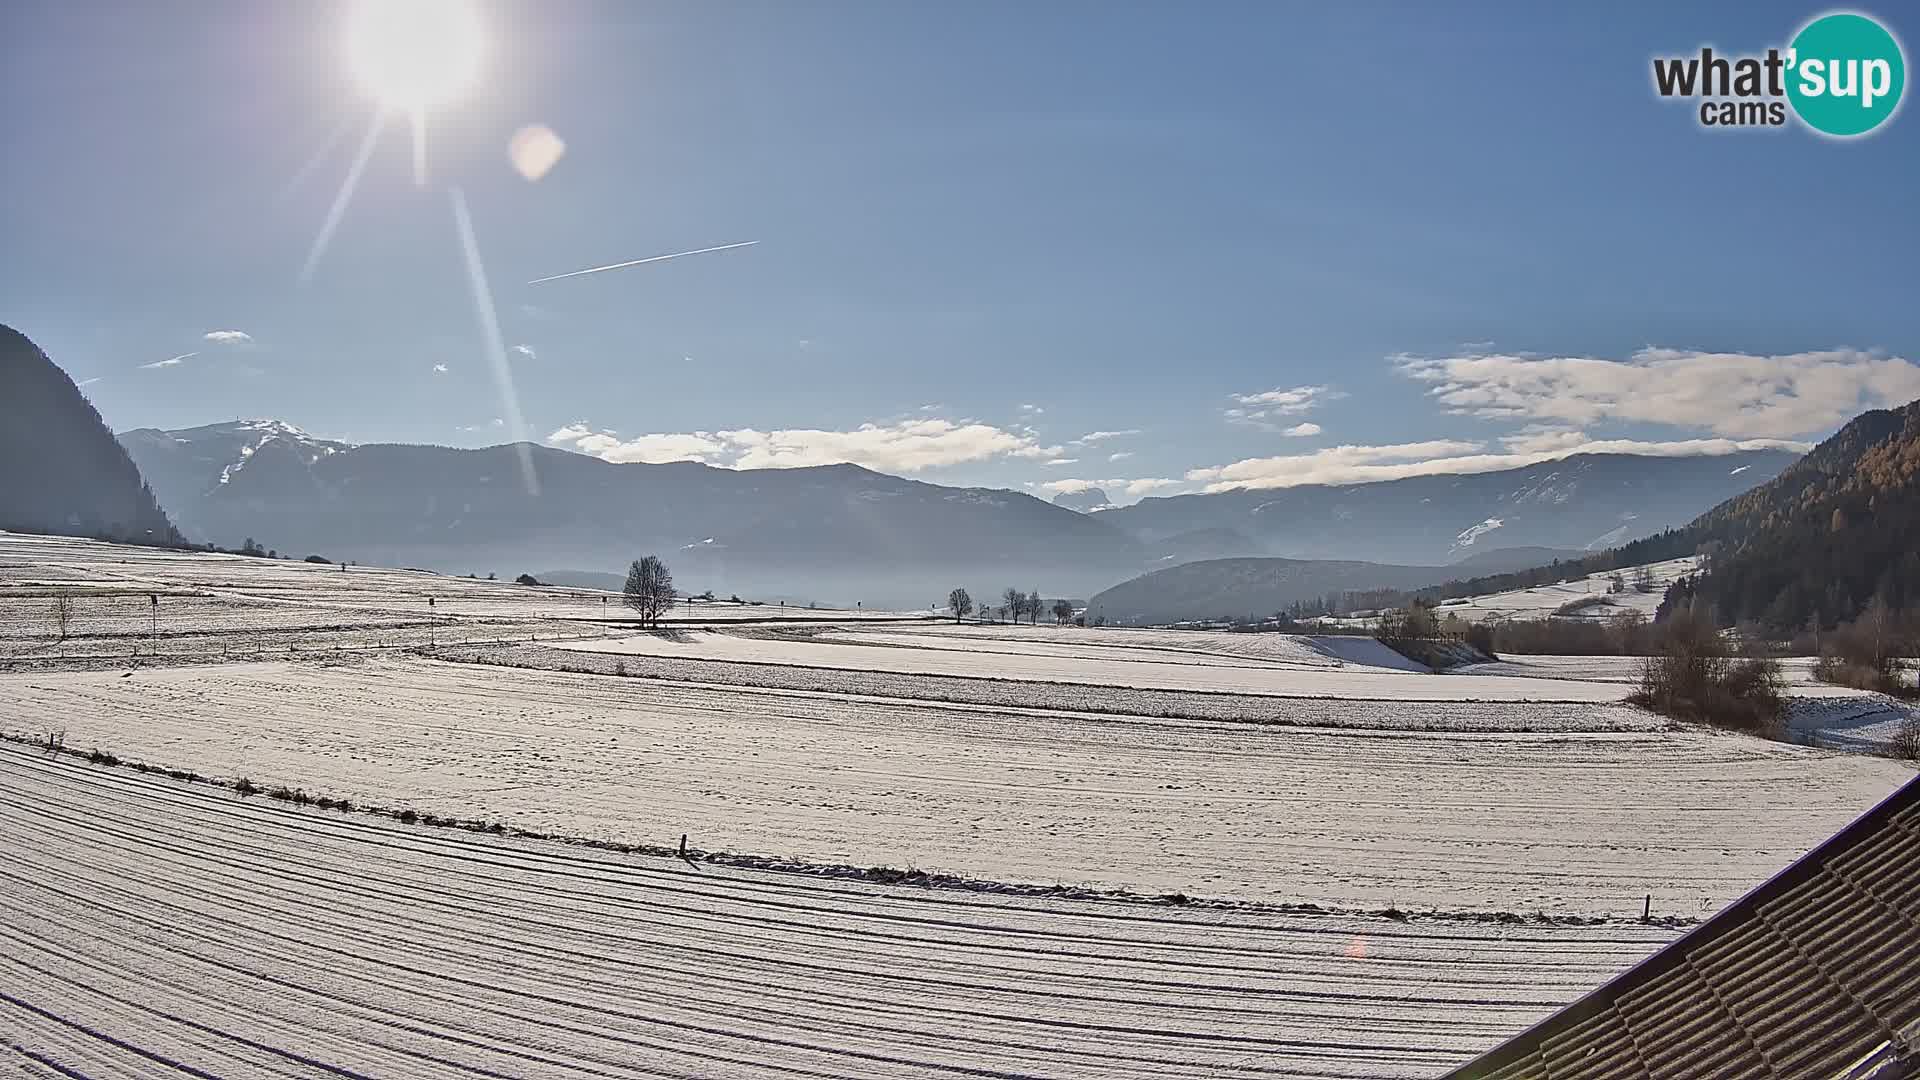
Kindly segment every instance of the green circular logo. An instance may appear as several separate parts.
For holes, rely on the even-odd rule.
[[[1812,129],[1831,136],[1850,137],[1868,133],[1890,118],[1897,109],[1904,87],[1904,57],[1897,39],[1874,19],[1854,13],[1832,13],[1813,20],[1790,43],[1787,94],[1795,113]]]

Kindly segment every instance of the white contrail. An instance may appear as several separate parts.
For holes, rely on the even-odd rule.
[[[755,245],[760,241],[747,241],[675,253],[654,256],[535,279],[527,284],[536,284],[585,275],[699,254],[742,248]]]
[[[141,369],[158,369],[177,365],[188,359],[199,355],[198,351],[178,355],[164,360],[141,365]]]
[[[533,497],[539,494],[538,480],[535,472],[524,418],[519,405],[494,305],[463,190],[455,186],[450,193],[454,219],[460,238],[476,312],[485,340],[488,357],[513,439],[527,493]]]
[[[301,283],[309,281],[344,213],[386,120],[386,111],[382,108],[375,113],[357,154],[318,234],[300,275]]]

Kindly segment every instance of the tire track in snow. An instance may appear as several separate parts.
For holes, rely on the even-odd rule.
[[[374,1076],[1083,1077],[1274,1075],[1363,1078],[1429,1075],[1550,1009],[1540,998],[1466,1004],[1446,987],[1559,987],[1566,998],[1656,946],[1665,935],[1619,927],[1523,928],[1506,941],[1491,927],[1207,912],[1129,914],[1098,903],[949,896],[730,870],[709,875],[662,868],[662,861],[423,828],[245,800],[221,791],[0,748],[0,987],[0,1046],[18,1046],[51,1075],[128,1076],[161,1072],[156,1062],[119,1050],[115,1039],[215,1076]],[[1355,941],[1381,959],[1347,954]]]

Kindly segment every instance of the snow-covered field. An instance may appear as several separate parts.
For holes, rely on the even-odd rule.
[[[1081,630],[1087,641],[1109,639],[1121,647],[1064,646],[1056,640],[1030,638],[1030,628],[997,627],[998,637],[898,634],[860,630],[814,636],[693,631],[677,635],[644,635],[556,643],[556,647],[591,652],[836,669],[1260,695],[1403,701],[1569,701],[1602,703],[1622,701],[1626,689],[1615,684],[1493,676],[1461,678],[1407,672],[1405,660],[1364,638],[1351,644],[1381,654],[1381,665],[1344,662],[1289,640],[1301,657],[1271,661],[1175,652],[1142,644],[1140,660],[1132,657],[1130,630]]]
[[[1841,691],[1817,697],[1796,698],[1789,719],[1789,730],[1816,745],[1870,753],[1884,751],[1904,725],[1920,724],[1920,703],[1899,700],[1889,695],[1856,691]]]
[[[1650,592],[1641,593],[1634,587],[1639,568],[1587,575],[1570,582],[1443,601],[1438,609],[1443,615],[1450,613],[1472,622],[1547,618],[1568,602],[1583,600],[1604,600],[1567,617],[1604,621],[1634,612],[1651,619],[1663,597],[1668,584],[1697,570],[1697,559],[1686,557],[1646,565],[1654,586]],[[1611,579],[1617,572],[1628,586],[1624,592],[1610,593]]]
[[[1634,683],[1639,680],[1643,659],[1635,656],[1567,656],[1511,654],[1496,662],[1469,665],[1453,669],[1455,674],[1463,674],[1625,683]],[[1860,692],[1815,681],[1812,674],[1814,660],[1809,657],[1792,657],[1781,660],[1782,676],[1795,693],[1816,696],[1854,696]]]
[[[1629,924],[1572,927],[1300,916],[1047,901],[875,886],[523,842],[276,803],[0,747],[0,1072],[24,1076],[534,1076],[1204,1078],[1223,1076],[1421,1077],[1453,1067],[1664,944],[1675,931]]]
[[[1633,661],[1524,658],[1468,675],[1427,675],[1369,639],[883,622],[884,614],[702,604],[665,635],[634,635],[602,593],[0,534],[0,730],[216,776],[557,835],[765,856],[791,864],[911,867],[970,879],[1220,899],[1241,907],[1181,907],[928,889],[647,858],[294,807],[0,746],[0,1063],[43,1076],[137,1074],[183,1066],[199,1075],[1002,1076],[1430,1076],[1523,1027],[1669,939],[1673,930],[1618,922],[1576,927],[1511,920],[1538,912],[1564,920],[1637,916],[1648,893],[1658,915],[1701,918],[1787,864],[1912,775],[1911,766],[1853,753],[1684,730],[1623,703]],[[1887,723],[1870,698],[1830,694],[1797,717],[1835,747]],[[76,597],[65,642],[46,625],[55,596]],[[1388,908],[1424,913],[1408,923],[1363,914]],[[1319,904],[1327,915],[1274,914],[1284,904]]]
[[[14,733],[64,726],[70,746],[100,745],[128,757],[450,816],[482,816],[531,830],[671,845],[684,832],[700,847],[840,864],[908,866],[981,878],[1344,906],[1635,914],[1649,891],[1662,911],[1698,917],[1731,900],[1887,793],[1912,770],[1894,762],[1726,736],[1662,731],[1580,732],[1577,706],[1450,705],[1470,721],[1479,710],[1540,710],[1538,732],[1358,731],[1173,720],[715,686],[382,657],[343,663],[266,663],[146,671],[0,675],[0,714]],[[1331,703],[1341,709],[1379,709],[1386,724],[1403,703]]]
[[[404,569],[353,566],[343,571],[338,565],[130,547],[74,538],[0,533],[0,618],[44,620],[48,600],[59,592],[74,592],[83,611],[98,597],[124,593],[139,604],[144,621],[148,592],[160,593],[160,617],[169,618],[177,597],[217,598],[257,608],[290,607],[333,610],[337,617],[463,618],[493,620],[615,620],[631,618],[615,593],[551,585],[538,587]],[[925,619],[929,613],[818,609],[734,602],[685,601],[670,611],[669,622],[792,620]]]

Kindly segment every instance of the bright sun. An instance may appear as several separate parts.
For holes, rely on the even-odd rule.
[[[480,19],[469,0],[361,0],[352,12],[348,29],[348,55],[353,73],[364,89],[387,107],[416,110],[445,103],[467,88],[477,75],[483,47]]]

